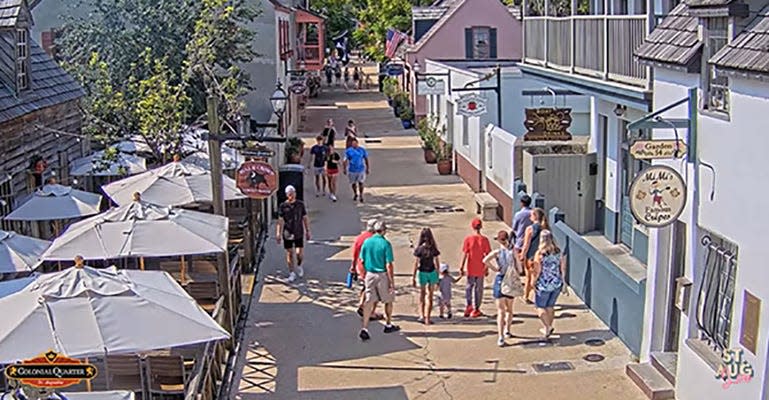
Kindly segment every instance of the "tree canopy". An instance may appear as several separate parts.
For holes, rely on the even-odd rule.
[[[259,14],[259,10],[250,7],[245,0],[83,0],[77,5],[92,11],[84,17],[69,17],[57,42],[63,65],[80,81],[87,93],[82,104],[84,117],[84,132],[99,142],[108,144],[135,134],[142,135],[158,158],[179,149],[179,133],[183,125],[196,121],[205,113],[205,101],[208,94],[219,97],[223,115],[231,119],[241,111],[242,104],[239,98],[249,87],[250,78],[237,65],[253,60],[252,41],[256,34],[247,27]]]
[[[386,61],[385,52],[385,41],[387,29],[392,28],[404,32],[410,31],[411,25],[411,12],[412,2],[408,0],[366,0],[365,7],[359,10],[358,17],[360,24],[354,35],[355,40],[365,55],[376,61],[381,62]]]

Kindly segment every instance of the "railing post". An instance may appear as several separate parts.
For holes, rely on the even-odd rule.
[[[522,59],[525,64],[527,57],[526,34],[527,24],[528,26],[527,20],[528,0],[522,0],[521,7],[522,7],[521,12],[522,25],[523,27],[521,34],[522,45],[521,50],[522,48]]]
[[[544,30],[544,52],[543,56],[544,60],[544,65],[546,68],[549,64],[549,16],[550,0],[544,0],[544,13],[543,11],[544,16],[543,20]]]
[[[609,42],[610,38],[609,25],[610,27],[609,21],[608,14],[604,16],[603,23],[604,32],[602,45],[603,47],[603,79],[608,80],[609,74]]]
[[[571,7],[570,30],[570,72],[575,73],[576,55],[576,21],[575,17],[578,13],[578,5],[577,0],[571,0]]]

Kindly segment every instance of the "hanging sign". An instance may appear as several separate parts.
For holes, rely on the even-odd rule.
[[[524,125],[528,132],[524,136],[524,140],[530,141],[567,140],[571,140],[572,137],[568,130],[572,122],[571,108],[539,108],[535,109],[525,109],[525,116]]]
[[[427,77],[417,81],[417,95],[443,95],[445,92],[445,80],[433,77]]]
[[[398,76],[403,75],[404,71],[404,66],[401,64],[388,64],[386,68],[387,68],[387,75],[390,76]]]
[[[303,82],[299,82],[292,84],[289,88],[290,92],[296,95],[299,95],[304,93],[307,89],[307,85]]]
[[[467,117],[475,117],[483,115],[487,113],[487,104],[486,99],[476,94],[467,94],[459,97],[457,101],[457,114]]]
[[[91,364],[84,363],[79,360],[57,353],[52,350],[38,356],[16,364],[8,365],[5,369],[5,376],[9,379],[18,381],[23,385],[27,385],[38,388],[64,388],[78,384],[84,380],[93,380],[97,374],[97,368]]]
[[[685,206],[687,193],[684,181],[680,174],[675,170],[666,166],[653,166],[639,173],[632,182],[630,189],[630,206],[632,214],[640,224],[649,227],[663,227],[672,223],[679,217]]]
[[[271,165],[265,162],[259,161],[246,161],[238,168],[236,176],[236,184],[243,194],[250,198],[259,200],[264,199],[270,196],[277,190],[278,182],[277,176]]]
[[[641,140],[634,142],[630,149],[630,153],[634,158],[647,160],[654,159],[668,159],[681,158],[686,154],[687,148],[685,143],[680,139],[678,140]]]

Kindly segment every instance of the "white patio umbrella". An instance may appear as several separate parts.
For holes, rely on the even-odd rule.
[[[195,302],[169,274],[163,271],[118,270],[114,267],[99,270],[91,267],[81,266],[38,276],[35,282],[18,292],[0,299],[0,309],[4,310],[3,321],[0,325],[0,364],[7,364],[39,355],[42,349],[50,349],[74,358],[84,358],[97,356],[142,353],[154,350],[192,345],[229,338],[229,334]]]
[[[245,161],[245,157],[241,155],[235,150],[228,147],[222,146],[222,166],[223,170],[232,170],[237,168]],[[190,163],[210,171],[210,159],[207,144],[204,149],[191,154],[184,159],[185,162]]]
[[[52,261],[71,260],[80,254],[85,260],[102,260],[135,257],[160,257],[217,253],[226,251],[228,238],[228,218],[212,214],[155,205],[142,201],[137,194],[133,201],[123,206],[110,209],[104,213],[73,224],[60,236],[56,238],[41,258]]]
[[[37,190],[20,206],[4,218],[8,220],[38,221],[51,220],[61,220],[93,215],[99,213],[102,196],[97,194],[74,189],[70,187],[57,184],[47,184]]]
[[[104,151],[98,151],[84,157],[74,160],[70,169],[70,175],[75,176],[125,176],[135,175],[147,171],[146,164],[146,159],[138,156],[124,153],[118,153],[115,161],[103,161]]]
[[[36,280],[38,275],[37,273],[33,273],[32,275],[22,278],[0,281],[0,298],[2,298],[20,291],[30,284]]]
[[[211,175],[210,171],[188,162],[178,161],[179,157],[175,155],[175,161],[155,169],[102,186],[103,191],[116,203],[122,205],[131,202],[134,193],[141,193],[144,201],[163,206],[178,206],[212,201]],[[223,174],[224,200],[234,200],[246,198],[236,186],[235,180]]]
[[[114,144],[112,146],[117,148],[118,151],[124,153],[147,153],[151,154],[152,150],[148,144],[145,138],[140,135],[134,135],[127,139]]]
[[[134,392],[126,391],[98,391],[94,392],[64,392],[51,394],[46,400],[135,400],[135,396]],[[21,400],[38,400],[35,398],[30,398],[21,388],[12,393]],[[10,400],[14,399],[11,393],[7,393],[0,395],[0,400]]]
[[[51,242],[31,237],[20,235],[14,232],[4,231],[0,230],[0,274],[15,273],[32,271],[38,267],[41,263],[40,257],[51,244]]]

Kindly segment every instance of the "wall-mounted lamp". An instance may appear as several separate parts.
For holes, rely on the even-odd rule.
[[[416,60],[412,66],[413,71],[418,74],[419,73],[421,72],[421,66],[419,62],[417,61]]]
[[[623,116],[624,114],[627,109],[627,107],[623,105],[617,104],[614,110],[613,111],[616,116],[619,117]]]

